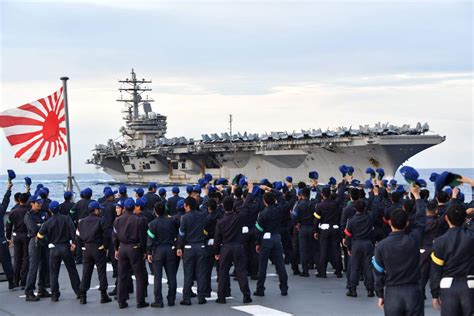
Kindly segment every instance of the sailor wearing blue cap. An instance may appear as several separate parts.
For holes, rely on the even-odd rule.
[[[124,185],[120,185],[118,189],[119,196],[115,199],[115,203],[116,203],[121,200],[124,201],[128,199],[129,198],[127,192],[127,187]]]
[[[173,216],[177,214],[177,204],[180,199],[182,199],[179,195],[180,191],[179,187],[175,186],[172,189],[172,195],[167,201],[166,205],[166,209],[167,215]]]
[[[133,214],[136,205],[133,199],[129,198],[124,201],[125,212],[114,221],[113,237],[115,253],[115,257],[118,261],[118,269],[117,296],[118,304],[121,309],[128,307],[127,299],[128,295],[128,280],[130,276],[130,266],[136,279],[136,294],[137,308],[141,308],[149,306],[145,299],[147,288],[147,274],[145,266],[145,260],[147,236],[147,224],[141,217]]]
[[[160,200],[160,202],[166,205],[167,200],[166,195],[167,197],[167,190],[164,188],[160,188],[158,192]]]
[[[88,206],[91,201],[93,201],[92,198],[93,193],[91,188],[85,188],[82,192],[81,199],[77,202],[73,206],[70,211],[70,215],[73,221],[76,225],[76,228],[79,220],[86,217],[89,213]],[[76,264],[82,264],[82,251],[81,247],[76,247]]]
[[[101,303],[107,303],[112,301],[107,294],[108,283],[106,274],[107,254],[107,249],[109,248],[111,240],[108,236],[107,228],[105,218],[100,216],[106,208],[94,200],[88,204],[89,215],[79,221],[76,232],[80,245],[84,247],[83,254],[83,261],[82,280],[80,286],[80,304],[87,304],[87,292],[90,288],[91,279],[94,268],[96,266],[99,279],[99,290],[101,293]],[[104,197],[113,192],[110,189],[104,192]]]
[[[63,203],[60,204],[59,209],[60,214],[65,215],[70,215],[70,211],[73,207],[74,206],[74,202],[72,201],[73,197],[73,193],[69,191],[65,191],[63,195],[64,199]]]
[[[104,245],[112,245],[112,234],[113,224],[117,215],[116,209],[115,196],[117,193],[117,191],[113,191],[110,187],[109,189],[104,190],[103,202],[99,204],[103,207],[101,212],[103,224],[104,234]],[[116,278],[117,276],[117,262],[114,258],[114,252],[112,247],[107,247],[107,258],[112,264],[113,273],[113,277]]]
[[[135,198],[137,199],[142,197],[144,195],[144,191],[143,188],[137,188],[135,189],[134,190],[135,194]]]
[[[74,261],[73,251],[75,250],[77,244],[74,224],[69,216],[59,215],[59,203],[53,200],[49,205],[49,211],[53,214],[51,218],[44,223],[39,230],[36,236],[38,240],[47,240],[50,253],[50,268],[51,296],[52,302],[57,302],[60,296],[59,281],[59,274],[62,261],[67,269],[73,291],[78,297],[79,293],[80,279]]]
[[[46,222],[48,218],[48,213],[43,211],[42,210],[42,200],[37,194],[30,197],[29,202],[31,206],[31,210],[26,215],[24,221],[28,231],[28,237],[30,238],[28,250],[29,258],[29,266],[25,289],[26,301],[37,301],[41,298],[51,297],[51,295],[46,289],[48,269],[47,251],[48,251],[47,245],[43,242],[37,242],[35,238],[42,224]],[[34,293],[36,281],[39,274],[38,293],[36,296]],[[38,275],[38,268],[40,272]]]
[[[13,270],[11,262],[11,257],[7,240],[5,239],[4,218],[10,201],[11,193],[11,189],[13,185],[10,180],[7,185],[7,190],[2,201],[2,204],[0,204],[0,262],[2,263],[3,269],[7,278],[9,285],[9,289],[13,289],[15,287],[13,278],[14,276]]]
[[[44,187],[38,191],[38,195],[40,196],[43,201],[42,206],[42,210],[46,212],[48,212],[49,208],[49,204],[51,201],[51,199],[49,199],[49,188],[45,187]]]
[[[157,191],[158,187],[156,182],[150,182],[148,185],[148,192],[144,195],[145,199],[146,197],[147,203],[145,207],[146,209],[153,210],[156,203],[160,201],[160,199],[156,193],[157,193]]]
[[[138,199],[137,198],[134,212],[135,214],[140,216],[145,220],[147,224],[149,223],[155,218],[154,211],[146,208],[147,202],[146,197],[142,197]]]

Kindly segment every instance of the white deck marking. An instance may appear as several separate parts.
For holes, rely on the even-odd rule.
[[[246,305],[244,306],[234,306],[231,308],[256,316],[269,316],[267,315],[276,316],[292,316],[292,314],[291,314],[274,309],[270,308],[260,305]]]

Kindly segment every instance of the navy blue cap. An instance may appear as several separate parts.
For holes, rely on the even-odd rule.
[[[404,194],[406,192],[404,187],[403,185],[399,185],[396,189],[396,193],[397,192],[401,194]]]
[[[419,176],[419,173],[413,168],[409,166],[405,166],[400,169],[400,173],[409,184],[415,183]]]
[[[228,185],[228,180],[225,178],[220,178],[215,181],[215,185]]]
[[[337,180],[333,177],[330,177],[328,183],[328,185],[335,185],[337,184]]]
[[[185,205],[184,199],[180,199],[179,201],[178,199],[177,206],[178,211],[183,211],[184,209],[184,203]]]
[[[371,177],[374,178],[375,178],[376,174],[374,169],[370,167],[366,169],[365,173],[370,174]]]
[[[373,187],[372,180],[366,180],[365,183],[365,188],[370,189],[374,188]]]
[[[124,202],[124,206],[126,209],[131,208],[135,208],[136,205],[134,200],[131,198],[127,198]]]
[[[40,189],[37,194],[42,198],[46,198],[48,196],[49,192],[49,190],[46,190],[48,189],[44,187]]]
[[[423,179],[417,179],[417,181],[415,182],[417,186],[422,187],[422,188],[427,187],[427,182]]]
[[[88,210],[103,209],[104,209],[104,207],[96,201],[91,201],[88,205]]]
[[[351,166],[347,166],[347,174],[351,176],[351,174],[352,176],[354,172],[354,168]]]
[[[205,174],[204,175],[204,180],[205,178],[207,182],[211,182],[213,178],[213,176],[211,174],[207,173]]]
[[[232,181],[232,185],[238,185],[238,184],[240,180],[240,179],[246,177],[242,174],[237,174],[233,179]]]
[[[353,179],[351,182],[351,186],[356,187],[358,187],[360,185],[360,181],[356,179]]]
[[[104,192],[104,197],[107,198],[111,196],[114,196],[117,192],[118,191],[113,191],[110,189]]]
[[[38,195],[33,195],[29,198],[28,202],[31,203],[35,202],[38,203],[42,204],[43,203],[43,199]]]
[[[192,192],[195,192],[200,194],[201,192],[201,186],[197,185],[196,184],[193,188]]]
[[[8,169],[7,172],[9,180],[12,180],[16,178],[16,174],[15,174],[14,170]]]
[[[44,187],[44,185],[40,183],[38,185],[37,183],[36,190],[38,190]]]
[[[308,176],[310,179],[317,180],[319,177],[319,175],[317,171],[313,171],[309,172]]]
[[[452,188],[451,187],[447,187],[444,189],[444,193],[445,191],[450,197],[452,194]]]
[[[460,192],[458,196],[458,201],[459,199],[462,203],[463,202],[465,201],[465,197],[464,193]]]
[[[113,204],[116,206],[121,207],[119,208],[124,208],[124,201],[126,200],[121,199],[123,200],[118,200],[117,203]]]
[[[280,181],[275,182],[273,184],[273,188],[278,191],[280,191],[283,187],[283,183]]]
[[[431,174],[429,179],[431,182],[435,182],[436,178],[440,175],[439,174],[434,172],[432,173]]]
[[[145,207],[147,203],[147,201],[146,197],[141,197],[137,199],[136,202],[136,206]]]
[[[73,197],[73,193],[69,191],[65,191],[67,192],[64,192],[64,199],[71,199]]]
[[[200,178],[198,181],[198,185],[201,187],[203,187],[207,185],[208,183],[206,179],[204,178]]]
[[[60,203],[57,201],[51,201],[48,206],[49,210],[54,213],[57,213],[59,210]]]
[[[113,189],[109,186],[105,186],[103,189],[103,193],[107,192],[108,191]]]
[[[85,197],[90,197],[88,198],[92,197],[92,195],[93,193],[91,188],[85,188],[83,192]]]
[[[158,192],[160,196],[161,195],[165,195],[167,191],[166,190],[165,188],[160,188]]]
[[[267,186],[271,184],[269,180],[265,178],[260,181],[260,185],[264,185]]]
[[[293,181],[293,178],[291,176],[287,176],[286,178],[285,176],[285,180],[290,183],[294,182]]]
[[[462,176],[446,171],[441,174],[437,176],[436,177],[435,181],[435,186],[436,192],[437,192],[441,191],[443,187],[448,186],[453,187],[457,186],[461,184],[460,180]]]
[[[179,187],[175,186],[172,188],[172,193],[179,194],[180,192],[180,191]]]
[[[385,180],[382,180],[382,186],[386,188],[388,185],[389,181],[387,179],[383,179]]]
[[[187,185],[186,188],[186,192],[189,194],[193,192],[193,190],[194,186],[192,185]]]
[[[30,177],[26,177],[24,178],[25,182],[26,187],[27,186],[31,186],[32,182],[31,178]]]
[[[122,184],[119,188],[119,190],[118,190],[120,194],[126,194],[127,192],[127,187],[123,185]]]
[[[211,193],[212,192],[216,192],[217,190],[218,189],[214,186],[209,186],[208,188],[208,192]]]
[[[382,180],[385,175],[385,172],[383,168],[378,168],[379,169],[376,169],[377,174],[378,172],[378,180]]]
[[[144,190],[141,188],[136,188],[138,189],[134,189],[134,193],[135,192],[140,196],[142,196],[144,194]]]
[[[258,186],[254,186],[251,193],[253,196],[256,196],[260,194],[261,190]]]
[[[157,187],[157,183],[155,182],[150,182],[148,185],[148,189],[150,190],[158,188]]]
[[[247,186],[248,184],[248,182],[246,178],[245,177],[241,177],[243,178],[240,178],[238,185],[241,187]]]
[[[389,182],[389,183],[391,187],[395,187],[397,184],[397,180],[393,179],[392,178]]]
[[[342,174],[344,178],[347,175],[348,171],[348,167],[344,165],[342,165],[339,168],[339,170]]]

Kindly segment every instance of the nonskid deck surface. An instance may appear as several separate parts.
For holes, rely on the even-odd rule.
[[[91,289],[88,293],[88,305],[80,305],[71,289],[65,266],[62,265],[60,275],[61,296],[58,303],[52,303],[50,299],[42,299],[38,302],[25,302],[22,290],[9,291],[5,282],[0,282],[0,316],[21,315],[36,315],[40,310],[43,314],[52,315],[128,315],[132,314],[137,315],[226,315],[230,316],[261,315],[283,316],[294,315],[362,315],[383,315],[382,311],[377,307],[377,298],[368,298],[363,287],[359,286],[358,290],[359,298],[349,298],[345,296],[345,277],[337,280],[331,272],[326,279],[316,279],[312,269],[309,278],[304,278],[292,275],[291,270],[287,265],[287,271],[289,275],[289,294],[285,298],[280,295],[278,287],[278,278],[275,273],[273,265],[269,267],[267,276],[265,297],[253,297],[253,304],[242,304],[242,295],[239,290],[237,281],[231,281],[232,297],[227,299],[227,304],[223,305],[214,302],[217,289],[216,275],[214,270],[212,282],[213,295],[206,305],[197,305],[197,299],[192,299],[193,306],[180,306],[181,294],[177,295],[176,305],[172,307],[166,306],[162,309],[149,308],[141,309],[136,309],[135,294],[131,295],[128,308],[123,310],[118,309],[117,300],[107,304],[99,304],[98,280],[95,272],[92,277]],[[425,302],[425,315],[439,315],[439,311],[434,310],[431,306],[430,296]],[[178,292],[182,291],[183,277],[182,265],[178,272]],[[147,302],[153,302],[153,285],[149,285]],[[113,286],[112,272],[108,271],[109,286]],[[249,280],[252,293],[255,289],[256,281]],[[163,283],[163,295],[166,299],[167,286]],[[83,265],[77,265],[80,276]],[[148,278],[153,281],[152,276]]]

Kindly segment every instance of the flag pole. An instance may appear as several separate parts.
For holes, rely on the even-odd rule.
[[[73,181],[72,170],[71,153],[70,134],[69,119],[68,106],[67,87],[67,83],[68,77],[64,76],[59,79],[62,80],[63,86],[63,96],[65,108],[65,112],[66,132],[67,145],[68,165],[67,190],[73,192]]]

